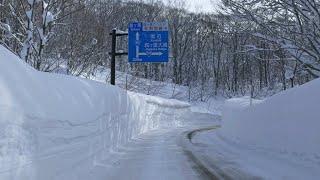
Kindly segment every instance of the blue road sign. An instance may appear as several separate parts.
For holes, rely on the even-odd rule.
[[[128,31],[128,56],[129,62],[168,62],[169,56],[168,58],[169,52],[169,45],[168,41],[169,37],[168,28],[168,22],[134,22],[129,24]]]

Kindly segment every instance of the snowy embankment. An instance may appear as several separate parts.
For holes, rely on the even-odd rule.
[[[225,136],[238,139],[244,143],[255,144],[268,148],[273,148],[279,150],[300,153],[298,154],[320,155],[320,136],[319,132],[320,124],[320,111],[319,107],[320,97],[320,78],[301,86],[283,92],[271,97],[258,105],[245,107],[238,106],[234,106],[235,101],[230,101],[226,103],[226,107],[223,113],[223,123],[222,134]]]
[[[191,111],[199,113],[199,112],[207,114],[217,115],[221,115],[221,109],[223,106],[225,99],[224,97],[217,97],[205,98],[206,102],[200,101],[200,95],[197,100],[196,96],[192,98],[188,94],[198,90],[195,88],[191,90],[187,86],[179,85],[169,82],[155,81],[133,76],[127,73],[116,71],[116,85],[123,89],[127,89],[133,92],[136,92],[164,98],[172,100],[178,100],[192,103],[191,104]],[[110,75],[110,70],[100,66],[94,74],[87,74],[85,77],[98,82],[105,83],[106,81],[106,76],[108,80]],[[64,73],[67,70],[63,70]]]
[[[229,156],[228,161],[232,161],[238,163],[244,170],[265,178],[278,179],[286,178],[291,179],[312,178],[319,177],[320,167],[320,135],[319,131],[320,125],[320,110],[319,106],[320,98],[320,78],[306,84],[283,92],[269,98],[252,106],[249,105],[248,100],[232,99],[226,102],[224,110],[222,114],[222,127],[218,133],[219,139],[212,139],[212,141],[224,140],[227,144],[223,146],[220,142],[220,149],[227,146],[230,150],[223,150],[226,159]],[[210,136],[214,136],[212,132]]]
[[[117,151],[117,149],[128,142],[134,137],[151,129],[182,124],[180,116],[186,115],[190,105],[177,101],[171,101],[133,93],[128,93],[118,88],[87,80],[61,75],[37,72],[0,45],[0,180],[15,179],[19,180],[68,179],[84,179],[95,166],[101,165],[101,162],[107,162],[111,152]],[[104,179],[104,177],[90,174],[96,179]]]

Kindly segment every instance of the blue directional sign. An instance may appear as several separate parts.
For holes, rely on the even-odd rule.
[[[168,22],[134,22],[129,24],[128,31],[128,56],[129,62],[168,62],[169,56],[168,58],[169,52],[169,45],[168,41],[169,37],[168,28]]]

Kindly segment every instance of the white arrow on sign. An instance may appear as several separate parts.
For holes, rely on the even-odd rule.
[[[149,53],[139,53],[139,55],[144,55],[147,56],[145,55],[159,56],[163,55],[163,53],[161,52],[153,52]]]
[[[140,39],[140,36],[138,31],[136,34],[136,59],[139,59],[139,47],[140,41],[139,43]]]

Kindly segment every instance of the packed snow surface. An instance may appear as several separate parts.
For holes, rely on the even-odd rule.
[[[197,173],[196,165],[191,163],[177,142],[181,143],[211,170],[228,177],[247,179],[257,178],[274,179],[312,179],[320,176],[320,138],[319,131],[320,125],[319,97],[320,79],[281,93],[265,100],[253,100],[248,97],[234,98],[226,101],[211,99],[207,105],[201,104],[197,107],[191,107],[188,103],[129,92],[116,87],[84,79],[69,76],[37,72],[4,47],[0,46],[0,180],[45,180],[127,179],[129,175],[138,179],[180,179],[196,179],[205,174]],[[178,97],[185,99],[184,88],[171,88],[166,85],[157,94],[166,97]],[[212,116],[212,112],[219,115],[223,105],[222,127],[207,128],[217,117]],[[177,139],[178,135],[187,130],[195,130],[188,146],[188,139]],[[127,169],[127,174],[123,174],[123,169]],[[141,90],[149,93],[151,89]]]
[[[52,74],[35,71],[11,52],[0,45],[0,180],[45,180],[54,179],[79,180],[87,177],[95,167],[108,164],[108,158],[112,152],[116,151],[135,137],[152,130],[164,127],[177,127],[182,124],[183,116],[188,116],[189,104],[178,101],[173,101],[124,91],[119,88],[83,79],[62,75]],[[90,176],[97,180],[106,178],[98,173]]]

